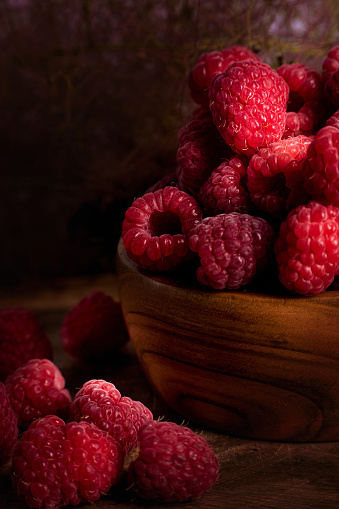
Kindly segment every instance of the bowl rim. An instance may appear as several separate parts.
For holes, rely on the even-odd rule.
[[[196,286],[187,283],[183,283],[178,280],[171,278],[167,275],[154,273],[141,268],[132,260],[128,256],[125,248],[122,239],[120,237],[117,248],[117,254],[116,267],[118,276],[120,271],[119,264],[124,265],[127,270],[136,274],[141,278],[155,283],[162,286],[169,286],[180,289],[180,291],[197,292],[202,296],[217,298],[217,297],[234,299],[238,298],[245,299],[247,298],[251,300],[256,297],[261,299],[280,300],[288,301],[292,300],[323,301],[324,303],[327,301],[339,300],[339,290],[326,290],[312,296],[305,296],[289,292],[281,287],[281,294],[269,293],[264,293],[254,292],[246,289],[232,290],[217,290],[205,288],[197,281]]]

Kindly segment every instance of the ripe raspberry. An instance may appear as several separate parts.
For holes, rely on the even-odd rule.
[[[309,136],[315,133],[318,129],[318,128],[325,119],[326,113],[323,102],[317,101],[308,101],[297,111],[291,111],[287,112],[286,116],[285,129],[282,137],[284,138],[293,137],[301,135]]]
[[[40,322],[36,314],[32,311],[21,308],[7,308],[0,310],[0,380],[4,381],[7,376],[13,372],[20,366],[24,364],[29,360],[33,358],[47,358],[52,359],[53,353],[51,343],[49,339],[46,335]]]
[[[324,127],[318,131],[308,149],[307,155],[307,159],[304,165],[304,184],[307,191],[314,200],[321,201],[325,200],[335,206],[339,206],[339,129],[329,125]]]
[[[8,461],[10,460],[13,450],[19,434],[17,422],[17,417],[12,407],[4,384],[0,381],[0,466],[4,465]]]
[[[339,110],[337,110],[337,111],[333,113],[330,117],[331,118],[328,118],[326,122],[326,126],[331,126],[336,128],[339,129]]]
[[[102,430],[110,434],[120,445],[126,455],[137,446],[139,439],[138,437],[139,429],[143,422],[153,419],[151,411],[140,402],[127,397],[122,397],[120,393],[114,385],[104,380],[90,380],[84,384],[82,388],[76,394],[70,408],[70,419],[78,422],[83,421],[92,422]]]
[[[189,75],[188,83],[192,99],[199,104],[208,104],[208,90],[214,77],[228,68],[231,63],[245,60],[260,61],[259,57],[246,47],[236,45],[234,46],[228,47],[220,51],[205,52],[199,56],[195,65]]]
[[[325,97],[329,100],[330,104],[335,108],[339,108],[339,45],[338,45],[331,48],[328,53],[322,65],[322,70],[321,81]]]
[[[215,77],[209,90],[210,107],[214,122],[223,138],[235,152],[252,155],[260,148],[280,139],[285,129],[286,109],[289,91],[288,86],[284,79],[279,76],[277,72],[268,65],[260,62],[243,61],[231,64],[227,70]]]
[[[274,230],[266,220],[248,215],[234,212],[227,214],[221,214],[203,219],[189,234],[189,247],[199,254],[201,266],[197,270],[196,275],[199,282],[204,285],[217,289],[237,289],[248,283],[267,265],[274,237]]]
[[[180,266],[184,260],[189,259],[192,255],[188,247],[186,236],[189,230],[199,222],[202,216],[202,211],[193,197],[175,187],[168,186],[153,193],[147,193],[135,200],[132,205],[126,212],[122,227],[122,238],[127,254],[139,267],[154,271],[174,270]]]
[[[18,426],[25,429],[34,420],[49,414],[57,414],[62,417],[67,417],[71,398],[69,391],[65,387],[65,381],[59,369],[49,359],[31,359],[6,378],[5,385],[12,406],[18,417]]]
[[[123,316],[120,302],[115,301],[112,297],[101,291],[93,291],[88,294],[70,309],[63,320],[60,334],[62,343],[65,350],[71,355],[76,358],[83,359],[99,359],[112,353],[128,340],[128,335]]]
[[[321,98],[321,78],[319,73],[302,63],[292,63],[290,64],[284,64],[277,69],[277,73],[285,80],[288,85],[290,90],[289,94],[288,111],[298,111],[305,102],[314,101],[319,101]]]
[[[202,184],[210,175],[213,169],[217,166],[227,157],[227,153],[233,153],[230,149],[224,142],[214,124],[211,114],[202,117],[193,119],[180,129],[178,137],[179,145],[177,152],[177,164],[178,162],[177,176],[180,188],[184,190],[189,194],[196,197]]]
[[[227,160],[220,164],[217,168],[213,170],[212,174],[202,186],[198,196],[198,200],[201,205],[208,215],[216,215],[222,213],[229,213],[235,211],[245,213],[250,211],[252,206],[246,183],[247,179],[246,168],[243,161],[238,157],[234,157],[229,160]]]
[[[257,208],[276,217],[285,217],[289,204],[289,198],[292,190],[300,191],[303,178],[303,172],[302,167],[307,155],[307,151],[312,139],[305,136],[296,136],[298,137],[283,139],[271,144],[266,148],[260,149],[257,154],[253,155],[249,163],[247,170],[247,184],[251,199]]]
[[[144,424],[140,430],[140,444],[139,457],[129,464],[128,479],[133,489],[142,499],[155,500],[163,502],[170,502],[194,500],[199,498],[216,483],[219,475],[219,464],[212,448],[201,435],[197,435],[190,429],[172,422],[151,421]]]
[[[326,206],[312,200],[306,205],[301,205],[289,213],[286,220],[282,222],[275,245],[275,249],[280,281],[289,291],[306,296],[317,294],[327,289],[339,272],[339,208],[330,205]]]
[[[32,423],[16,444],[13,455],[12,474],[13,484],[18,494],[30,508],[45,509],[52,509],[68,505],[77,505],[83,502],[93,502],[97,500],[118,482],[123,468],[123,462],[119,447],[112,437],[103,432],[92,424],[85,422],[78,423],[72,422],[67,424],[57,416],[49,415]]]

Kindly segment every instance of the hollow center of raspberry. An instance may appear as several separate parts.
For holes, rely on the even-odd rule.
[[[151,234],[154,236],[159,236],[164,234],[168,234],[173,235],[182,233],[181,222],[179,217],[176,213],[169,211],[159,212],[161,211],[155,211],[151,214],[149,223]]]

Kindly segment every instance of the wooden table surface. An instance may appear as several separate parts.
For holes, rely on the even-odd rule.
[[[83,509],[135,509],[144,507],[182,509],[328,509],[339,508],[339,442],[317,443],[285,443],[250,440],[221,434],[205,429],[194,423],[187,423],[193,430],[202,434],[214,449],[220,463],[220,476],[215,486],[199,500],[180,504],[150,504],[135,499],[130,491],[125,489],[124,479],[109,494],[93,504],[81,504]],[[152,389],[145,378],[131,345],[126,345],[116,356],[104,365],[90,365],[77,362],[63,351],[59,335],[62,319],[70,307],[91,290],[100,289],[118,298],[116,279],[114,275],[75,278],[8,289],[0,288],[0,307],[19,306],[26,307],[37,312],[54,347],[54,361],[63,373],[68,388],[73,395],[82,384],[91,378],[102,378],[115,384],[122,394],[141,401],[151,409],[155,418],[163,417],[181,424],[182,417],[172,412]],[[0,471],[0,508],[23,509],[27,506],[12,492],[7,469]]]

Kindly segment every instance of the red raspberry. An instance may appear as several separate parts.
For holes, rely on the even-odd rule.
[[[210,106],[214,122],[223,138],[235,152],[252,155],[260,148],[280,139],[285,129],[286,109],[289,91],[287,83],[279,76],[277,72],[268,65],[260,62],[243,61],[231,64],[227,70],[215,77],[209,90]]]
[[[52,509],[68,505],[77,505],[83,502],[93,502],[97,500],[118,482],[123,468],[123,461],[118,444],[107,433],[103,432],[92,424],[85,422],[78,423],[72,422],[67,424],[57,416],[51,415],[33,422],[23,434],[20,441],[16,444],[13,455],[12,474],[13,484],[18,494],[30,508],[45,509]]]
[[[0,467],[10,460],[15,444],[18,438],[19,432],[17,422],[17,417],[12,407],[4,384],[0,381]]]
[[[180,129],[178,137],[179,143],[179,147],[177,151],[177,161],[178,165],[177,174],[179,187],[196,198],[202,184],[210,175],[213,169],[220,164],[223,159],[227,156],[227,152],[233,152],[226,146],[214,124],[211,114],[207,115],[193,119]]]
[[[290,90],[289,94],[288,111],[298,111],[305,102],[313,101],[317,101],[321,99],[321,78],[319,73],[302,63],[292,63],[290,64],[284,64],[277,69],[277,73],[285,80],[288,85]]]
[[[293,137],[301,135],[309,136],[315,133],[321,123],[325,118],[325,111],[323,102],[317,101],[306,102],[297,112],[291,111],[287,112],[286,116],[285,129],[283,134],[283,138]]]
[[[337,111],[333,113],[330,117],[331,118],[328,118],[326,122],[326,126],[331,126],[336,128],[339,129],[339,110],[337,110]]]
[[[197,270],[196,275],[199,282],[204,285],[217,289],[237,289],[248,283],[267,265],[274,237],[273,229],[266,220],[246,214],[234,212],[227,214],[221,214],[203,219],[189,234],[189,247],[199,254],[201,266]]]
[[[330,101],[331,105],[335,108],[339,108],[339,45],[338,45],[331,48],[328,53],[323,63],[322,68],[323,71],[321,77],[322,85],[324,92],[326,98]]]
[[[280,231],[275,244],[275,249],[280,281],[289,291],[306,296],[317,294],[327,289],[339,272],[339,208],[330,205],[326,206],[312,200],[306,205],[301,205],[289,213],[286,220],[282,222]]]
[[[260,149],[257,154],[253,155],[249,163],[247,170],[247,184],[250,195],[252,201],[258,209],[277,217],[285,217],[289,204],[289,198],[291,194],[291,190],[296,190],[300,191],[303,174],[302,166],[307,156],[307,150],[311,143],[312,139],[305,136],[296,136],[298,137],[283,139],[271,144],[266,148]]]
[[[314,200],[321,201],[325,201],[339,207],[339,130],[330,125],[324,127],[318,131],[308,149],[307,156],[304,166],[304,184],[307,191]]]
[[[168,186],[153,193],[147,193],[135,200],[132,205],[126,212],[122,227],[122,238],[127,254],[139,267],[154,271],[163,271],[177,269],[183,261],[191,257],[191,253],[188,247],[186,236],[189,230],[199,222],[202,216],[202,211],[193,197],[175,187]]]
[[[185,501],[198,499],[215,484],[219,475],[219,464],[212,448],[202,436],[195,433],[190,429],[172,422],[151,421],[144,424],[140,430],[140,448],[138,458],[129,464],[128,479],[134,492],[144,499],[165,502]]]
[[[12,406],[18,417],[18,425],[23,428],[28,427],[31,422],[36,419],[51,414],[57,414],[63,417],[68,416],[68,411],[71,400],[70,392],[65,387],[65,381],[59,369],[49,359],[31,359],[6,378],[5,384]]]
[[[101,291],[93,291],[88,294],[69,310],[63,320],[60,334],[62,343],[65,350],[71,355],[76,358],[83,359],[99,359],[112,353],[128,340],[128,335],[123,316],[121,307],[121,303],[116,301],[110,296]]]
[[[49,339],[46,335],[40,322],[37,316],[33,311],[21,308],[8,308],[0,310],[0,380],[4,381],[6,377],[28,361],[33,358],[47,358],[52,359],[53,353],[51,343]]]
[[[249,49],[242,46],[235,45],[220,51],[205,52],[199,56],[195,65],[189,75],[189,79],[188,81],[192,99],[199,104],[208,104],[208,90],[214,77],[218,74],[226,70],[230,64],[239,61],[247,60],[256,61],[260,61],[260,58]]]
[[[239,157],[234,157],[229,160],[227,160],[220,164],[217,168],[213,170],[212,174],[202,186],[198,196],[198,200],[208,215],[216,215],[222,213],[229,213],[235,211],[245,213],[250,211],[252,206],[246,183],[247,178],[246,169],[243,161]]]
[[[135,401],[128,397],[122,397],[120,393],[114,385],[104,380],[90,380],[84,384],[82,388],[76,394],[70,408],[70,419],[76,421],[86,421],[94,423],[99,428],[105,432],[110,434],[120,445],[126,455],[137,446],[139,440],[138,435],[139,429],[144,421],[154,419],[151,411],[139,401]]]

